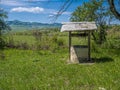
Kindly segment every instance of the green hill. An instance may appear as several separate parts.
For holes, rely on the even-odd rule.
[[[34,22],[26,22],[15,20],[13,21],[7,21],[7,25],[8,24],[14,32],[15,31],[18,30],[16,31],[30,30],[35,29],[48,28],[60,28],[62,24],[58,23],[54,23],[50,24],[46,23]]]

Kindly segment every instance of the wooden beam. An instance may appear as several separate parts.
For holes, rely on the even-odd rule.
[[[91,58],[90,50],[91,52],[90,45],[90,30],[88,33],[88,58],[89,62]]]
[[[69,59],[71,62],[71,30],[69,33]]]
[[[71,36],[74,37],[81,37],[88,36],[88,34],[86,33],[71,33]]]

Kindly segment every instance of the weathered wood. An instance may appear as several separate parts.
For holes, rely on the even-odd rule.
[[[91,58],[90,51],[90,32],[88,32],[88,58],[89,62]]]
[[[96,22],[69,22],[67,23],[63,23],[61,30],[63,32],[64,31],[69,32],[69,60],[72,61],[73,64],[75,62],[73,61],[78,62],[77,59],[81,58],[81,57],[89,59],[87,60],[90,61],[91,60],[91,56],[90,51],[91,53],[90,44],[90,35],[91,31],[98,29],[97,28],[96,24],[94,23]],[[71,48],[71,44],[72,40],[71,42],[72,37],[79,37],[80,36],[88,36],[88,48],[89,49],[80,47],[78,48]],[[82,57],[81,51],[83,54],[83,52],[87,54],[83,56]],[[71,32],[75,32],[78,31],[81,33],[73,33]],[[77,50],[77,49],[81,49],[82,50]],[[71,60],[72,57],[73,60]],[[70,55],[73,54],[72,56]],[[79,55],[77,55],[78,53]],[[81,56],[79,56],[80,54]],[[83,50],[85,51],[82,51]],[[88,57],[85,57],[86,56]]]
[[[74,37],[81,37],[88,36],[88,34],[86,33],[73,33],[75,34],[71,33],[71,36]]]
[[[69,32],[69,61],[71,58],[71,51],[70,53],[71,47],[71,32]]]
[[[97,29],[97,27],[95,23],[96,22],[66,22],[68,23],[63,23],[61,30],[61,32],[67,31],[65,32],[74,31],[92,31]]]

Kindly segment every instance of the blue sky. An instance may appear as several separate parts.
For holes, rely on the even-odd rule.
[[[25,21],[34,22],[49,23],[52,21],[54,15],[56,15],[56,14],[61,7],[65,2],[67,0],[48,0],[50,1],[46,0],[1,0],[1,6],[4,10],[8,12],[8,20],[16,20]],[[71,13],[75,10],[77,6],[81,5],[83,2],[84,1],[89,1],[87,0],[80,0],[78,1],[74,1],[70,6],[56,21],[57,22],[62,23],[60,22],[65,22],[69,21],[69,19],[71,15]]]

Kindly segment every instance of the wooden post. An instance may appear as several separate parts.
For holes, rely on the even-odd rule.
[[[71,30],[69,33],[69,61],[71,61]]]
[[[88,60],[89,62],[91,58],[90,51],[90,31],[88,31]]]

